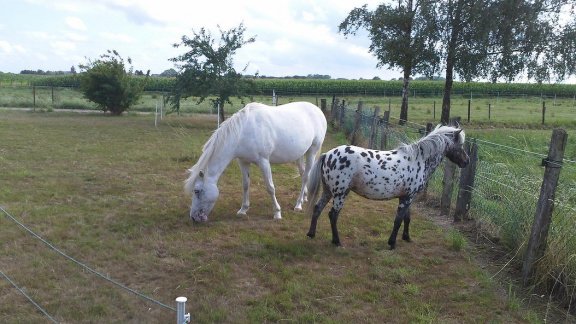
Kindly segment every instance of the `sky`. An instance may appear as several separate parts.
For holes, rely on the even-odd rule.
[[[377,59],[367,51],[370,43],[366,33],[346,37],[338,32],[338,26],[353,8],[367,4],[369,9],[374,9],[381,0],[219,0],[197,1],[157,0],[0,0],[0,72],[18,73],[23,70],[70,71],[73,65],[78,72],[78,65],[97,58],[108,50],[117,50],[123,58],[131,57],[134,69],[157,74],[176,66],[169,59],[184,53],[186,48],[174,48],[172,44],[179,43],[183,35],[191,36],[202,28],[210,31],[213,38],[219,39],[218,25],[223,30],[229,30],[243,23],[245,27],[245,39],[255,35],[256,42],[244,45],[234,56],[235,68],[240,71],[247,65],[246,74],[256,74],[267,76],[286,76],[316,74],[329,75],[333,78],[364,79],[380,78],[384,80],[402,77],[400,72],[377,67]]]

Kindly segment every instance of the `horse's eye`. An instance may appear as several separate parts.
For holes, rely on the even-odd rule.
[[[194,193],[197,197],[198,196],[200,195],[200,190],[196,189],[195,188]]]

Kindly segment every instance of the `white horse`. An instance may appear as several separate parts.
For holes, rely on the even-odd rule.
[[[185,183],[185,191],[192,195],[190,214],[192,220],[200,222],[206,221],[219,195],[217,184],[219,178],[231,161],[237,157],[242,174],[243,188],[243,200],[238,215],[245,215],[249,208],[250,162],[258,165],[262,172],[267,189],[272,199],[275,219],[281,219],[281,208],[275,196],[275,189],[272,178],[270,163],[285,163],[297,161],[302,181],[301,189],[294,209],[300,211],[307,194],[306,183],[315,158],[323,143],[327,127],[325,116],[317,106],[306,102],[296,102],[274,107],[258,103],[250,103],[221,124],[204,145],[202,154],[196,164],[188,170],[190,174]]]

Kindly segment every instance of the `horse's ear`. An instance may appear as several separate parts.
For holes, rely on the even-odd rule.
[[[202,171],[199,172],[199,177],[202,178],[204,177],[204,172]]]
[[[453,135],[455,140],[459,139],[459,136],[462,131],[462,129],[457,129],[459,130],[455,131]]]

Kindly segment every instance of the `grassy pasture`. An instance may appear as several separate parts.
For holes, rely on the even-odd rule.
[[[240,218],[235,215],[241,200],[239,168],[232,162],[219,183],[221,195],[207,224],[195,225],[187,217],[189,200],[182,192],[185,170],[196,162],[205,141],[214,129],[215,121],[212,116],[167,116],[156,129],[151,116],[130,114],[116,118],[99,114],[39,113],[0,110],[0,204],[22,222],[68,254],[116,280],[172,307],[177,296],[188,296],[187,308],[195,322],[352,322],[455,322],[541,322],[545,316],[537,309],[527,309],[523,299],[505,293],[486,271],[476,263],[473,251],[456,232],[438,226],[431,220],[437,211],[416,207],[412,213],[412,243],[399,242],[397,250],[389,251],[386,244],[397,202],[374,202],[350,195],[340,216],[339,226],[344,248],[332,248],[327,215],[320,218],[317,239],[310,240],[305,237],[309,222],[306,216],[292,211],[299,187],[296,167],[292,165],[274,166],[273,171],[279,201],[283,209],[283,221],[273,221],[270,201],[257,170],[253,172],[251,195],[252,206],[247,217]],[[60,322],[168,323],[173,321],[176,313],[145,301],[89,273],[47,248],[2,215],[0,219],[0,268]],[[0,323],[42,322],[46,319],[8,283],[0,279]],[[329,134],[323,150],[344,142],[342,137]]]
[[[468,119],[468,100],[471,100],[470,107],[470,121],[476,125],[508,126],[530,128],[541,127],[542,121],[542,101],[546,105],[545,122],[545,127],[556,126],[576,127],[576,101],[572,98],[545,98],[529,96],[502,97],[484,96],[474,97],[458,95],[454,95],[451,104],[451,117],[460,116],[464,122]],[[35,106],[37,110],[71,109],[98,110],[97,106],[83,98],[80,92],[72,88],[35,87]],[[410,96],[409,103],[408,121],[418,123],[439,122],[441,114],[441,107],[442,99],[438,96],[417,96]],[[347,95],[337,97],[346,101],[348,105],[355,108],[359,101],[363,101],[367,114],[369,109],[379,106],[382,114],[384,110],[391,108],[391,118],[399,119],[400,113],[401,97],[396,97],[357,95]],[[0,86],[0,107],[33,107],[34,103],[33,87],[11,86]],[[141,99],[131,110],[141,112],[154,112],[157,106],[161,105],[165,94],[161,92],[145,92]],[[194,97],[181,102],[181,112],[186,113],[214,113],[209,100],[197,105]],[[320,99],[327,99],[329,107],[332,98],[328,96],[306,96],[278,93],[278,100],[279,104],[302,100],[320,104]],[[224,108],[229,115],[244,106],[238,99],[233,99],[233,106],[227,105]],[[271,96],[255,96],[251,100],[271,104]],[[169,111],[168,105],[164,110]]]

